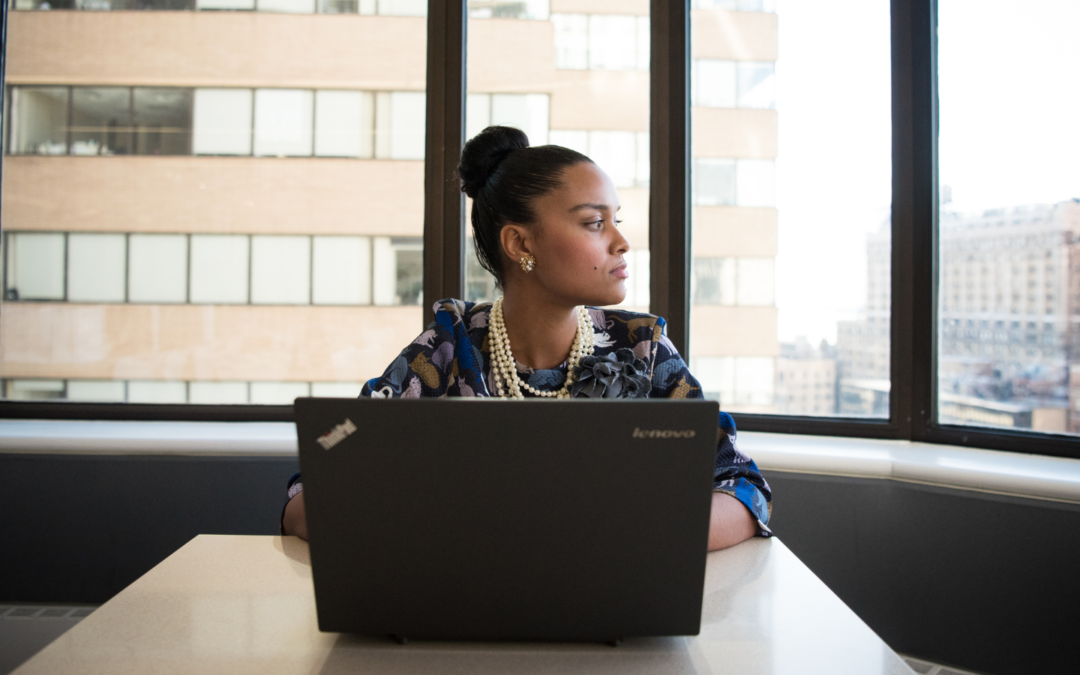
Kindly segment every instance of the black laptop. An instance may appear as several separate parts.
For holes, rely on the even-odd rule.
[[[398,639],[612,641],[634,636],[699,634],[717,430],[716,401],[581,401],[458,399],[352,399],[298,398],[295,407],[319,628],[325,631],[388,635]]]

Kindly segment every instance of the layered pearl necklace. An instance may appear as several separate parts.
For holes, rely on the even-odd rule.
[[[542,391],[534,388],[522,380],[517,373],[516,363],[512,354],[503,317],[503,297],[500,296],[493,304],[489,322],[489,333],[492,361],[492,378],[496,396],[503,398],[524,399],[522,388],[539,397],[566,399],[570,397],[570,388],[574,380],[574,371],[581,359],[593,353],[595,344],[592,320],[584,306],[577,307],[577,330],[570,352],[567,375],[563,387],[554,391]]]

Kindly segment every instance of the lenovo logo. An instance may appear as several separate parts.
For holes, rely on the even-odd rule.
[[[694,438],[697,433],[693,430],[660,430],[656,429],[648,430],[642,430],[636,427],[633,432],[633,438],[648,439]]]
[[[324,450],[329,450],[357,430],[355,425],[350,419],[346,418],[343,423],[335,426],[331,431],[316,439],[318,443],[322,446]]]

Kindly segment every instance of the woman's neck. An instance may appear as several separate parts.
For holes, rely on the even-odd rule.
[[[510,287],[504,292],[503,310],[504,322],[514,359],[523,365],[536,369],[552,369],[567,361],[577,330],[577,319],[574,306],[567,306],[563,303],[552,302],[550,298],[538,297],[524,289]]]

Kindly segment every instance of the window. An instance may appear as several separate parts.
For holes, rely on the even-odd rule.
[[[281,89],[256,89],[255,97],[254,155],[259,156],[308,156],[312,155],[313,133],[313,92],[309,90]]]
[[[128,239],[129,254],[128,265],[128,297],[130,302],[143,303],[182,303],[187,301],[187,263],[188,257],[187,236],[178,234],[131,234]]]
[[[251,243],[252,248],[251,297],[253,304],[306,304],[310,302],[310,285],[311,239],[303,236],[254,236]]]
[[[940,183],[938,267],[942,278],[962,275],[976,286],[993,289],[980,305],[956,302],[945,293],[939,295],[937,358],[938,421],[942,424],[1025,429],[1057,433],[1080,434],[1080,416],[1075,414],[1077,348],[1076,305],[1070,305],[1064,289],[1077,289],[1080,278],[1065,262],[1073,256],[1080,227],[1074,164],[1065,158],[1080,149],[1080,140],[1074,120],[1080,115],[1080,100],[1072,88],[1060,88],[1055,71],[1041,64],[1075,60],[1075,39],[1067,27],[1080,18],[1075,6],[1039,0],[1026,7],[1037,20],[1030,30],[1017,34],[1017,51],[1007,56],[995,48],[990,33],[1012,29],[1008,21],[978,4],[956,0],[939,2]],[[982,82],[1018,93],[986,109]],[[958,333],[951,327],[970,321],[995,321],[1002,330]],[[987,133],[997,139],[994,149],[984,147]]]
[[[349,157],[370,158],[373,154],[374,96],[368,92],[323,90],[315,92],[315,155],[330,157]]]
[[[891,198],[889,3],[862,3],[855,10],[793,4],[783,9],[783,19],[746,13],[773,12],[772,2],[741,0],[701,0],[694,2],[691,72],[693,247],[691,274],[690,363],[700,366],[703,389],[716,394],[727,411],[813,415],[888,415],[889,209]],[[848,396],[808,397],[787,387],[778,396],[775,381],[780,373],[817,374],[821,390],[834,391],[840,384]],[[837,44],[861,57],[842,72],[832,65]],[[738,336],[722,328],[738,324]],[[829,91],[829,105],[821,106],[824,91]],[[843,28],[859,24],[859,32]]]
[[[423,267],[422,240],[417,238],[403,238],[377,237],[373,240],[374,252],[373,293],[374,305],[422,305],[423,284],[422,279]]]
[[[6,235],[5,298],[12,300],[64,300],[65,236],[59,233],[26,233],[10,233]]]
[[[125,301],[125,273],[127,240],[124,234],[70,233],[67,238],[67,297],[68,302],[120,303]]]
[[[251,155],[252,132],[253,92],[248,89],[196,89],[194,93],[194,116],[193,150],[195,155]]]
[[[341,305],[362,305],[371,304],[372,271],[371,258],[371,240],[366,237],[334,236],[315,236],[313,242],[313,291],[312,300],[314,304]]]
[[[425,96],[422,92],[379,92],[376,97],[376,109],[375,154],[377,158],[407,160],[424,158],[424,134],[426,109]]]
[[[593,70],[648,70],[650,61],[649,52],[649,20],[647,16],[608,14],[551,14],[555,32],[556,67],[562,69]]]
[[[8,153],[15,154],[62,155],[68,152],[67,138],[70,89],[66,87],[11,87],[10,92],[10,140],[8,144]]]
[[[193,103],[192,90],[184,88],[147,88],[137,87],[132,90],[135,141],[134,152],[140,155],[191,155],[192,107]]]
[[[250,258],[249,237],[242,235],[191,235],[191,287],[190,302],[204,304],[236,304],[247,303],[249,299],[249,264]]]
[[[104,88],[74,87],[71,96],[71,155],[125,155],[134,153],[131,112],[131,89],[116,87]]]
[[[468,0],[469,19],[501,18],[506,19],[524,19],[545,21],[549,18],[550,0]]]
[[[512,58],[505,50],[492,48],[505,42],[506,24],[475,20],[479,15],[479,3],[470,3],[466,116],[466,138],[471,138],[489,125],[510,125],[525,130],[532,145],[555,144],[571,148],[588,156],[611,177],[619,191],[621,228],[633,248],[625,257],[631,277],[627,281],[627,295],[621,306],[646,309],[649,301],[648,225],[649,211],[649,57],[650,24],[646,5],[619,7],[620,14],[550,13],[550,23],[539,21],[523,22],[513,27],[515,40]],[[464,299],[471,301],[493,300],[499,293],[492,278],[477,261],[470,224],[467,224]],[[562,70],[578,70],[584,73],[558,73]]]
[[[770,62],[738,61],[713,59],[694,59],[692,66],[692,104],[696,106],[720,108],[750,108],[771,109],[775,107],[774,63]]]
[[[543,145],[549,143],[549,97],[545,94],[491,94],[469,93],[467,100],[467,127],[466,136],[471,138],[490,125],[512,126],[525,132],[532,145]]]

